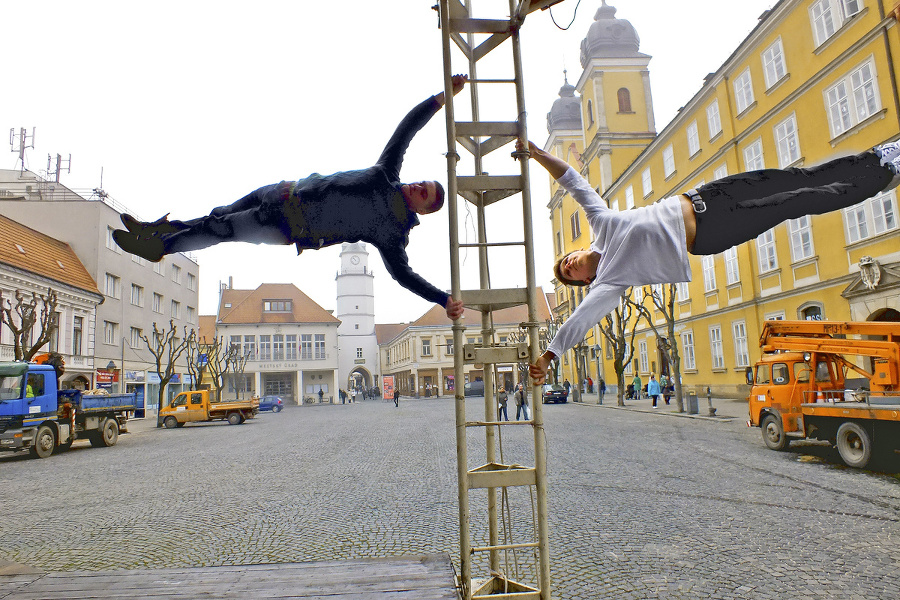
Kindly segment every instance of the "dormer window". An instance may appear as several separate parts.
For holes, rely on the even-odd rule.
[[[274,312],[283,313],[292,311],[292,304],[290,300],[267,300],[263,302],[263,312]]]

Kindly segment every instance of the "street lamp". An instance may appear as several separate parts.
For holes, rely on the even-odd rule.
[[[106,370],[112,372],[116,372],[117,368],[116,363],[112,360],[110,360],[106,367]],[[112,388],[112,383],[110,383],[110,388]]]

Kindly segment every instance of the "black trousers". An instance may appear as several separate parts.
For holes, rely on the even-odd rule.
[[[251,242],[257,244],[292,244],[287,220],[284,213],[284,205],[291,191],[291,182],[284,182],[268,185],[257,189],[230,205],[215,208],[206,216],[186,221],[169,221],[173,225],[182,230],[162,237],[167,253],[184,252],[205,248],[222,242],[233,241]]]
[[[893,178],[893,173],[887,168],[880,165],[880,160],[874,153],[867,152],[857,155],[842,157],[811,168],[766,169],[733,175],[705,184],[696,190],[706,205],[706,212],[695,213],[697,225],[695,243],[691,253],[695,255],[709,255],[722,252],[734,246],[751,240],[785,220],[826,213],[858,204],[885,189]]]

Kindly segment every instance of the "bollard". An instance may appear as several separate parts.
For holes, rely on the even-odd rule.
[[[712,417],[716,417],[716,409],[712,406],[711,395],[711,389],[708,385],[707,389],[708,407],[708,416]]]

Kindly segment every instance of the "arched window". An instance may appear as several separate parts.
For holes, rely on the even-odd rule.
[[[816,321],[823,320],[823,306],[818,303],[807,303],[800,307],[798,316],[803,320],[814,320]]]
[[[626,88],[620,88],[617,93],[618,103],[618,112],[623,113],[630,113],[632,112],[630,96],[630,91]]]
[[[588,127],[591,127],[594,123],[592,104],[591,100],[588,100],[587,105],[587,113]]]

